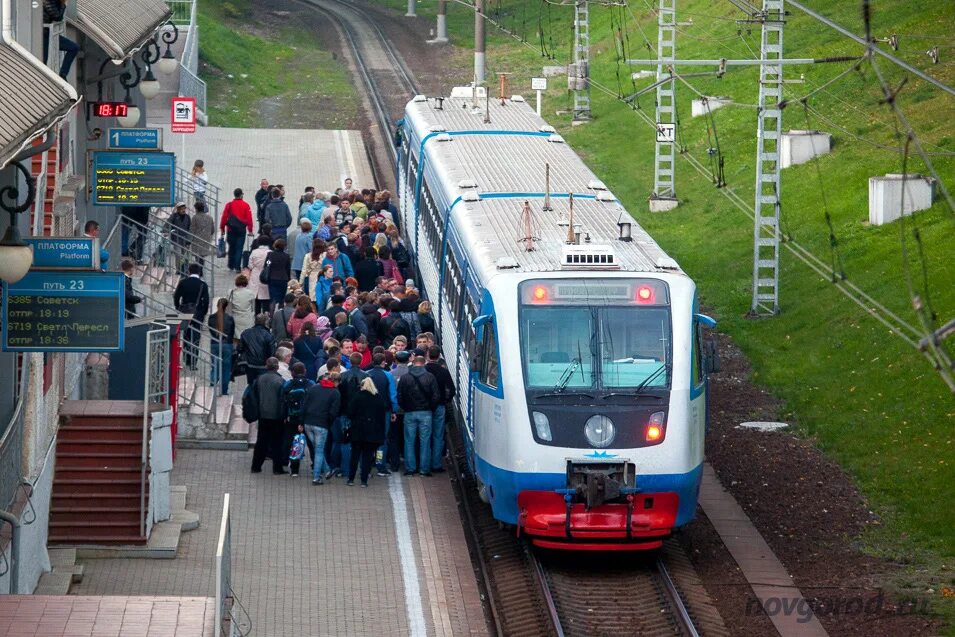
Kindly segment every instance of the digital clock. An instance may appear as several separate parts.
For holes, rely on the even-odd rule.
[[[128,113],[129,105],[124,102],[94,102],[92,105],[94,117],[127,117]]]

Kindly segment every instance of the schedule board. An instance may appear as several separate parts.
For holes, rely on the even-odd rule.
[[[27,352],[98,352],[121,351],[124,346],[124,273],[90,272],[31,272],[17,283],[4,286],[2,298],[2,347],[4,351]]]
[[[172,206],[175,202],[175,153],[143,152],[98,151],[93,153],[91,183],[93,204],[104,206]]]

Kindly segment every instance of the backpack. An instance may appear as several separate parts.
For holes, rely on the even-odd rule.
[[[260,417],[258,399],[254,390],[255,382],[247,386],[243,394],[241,403],[242,407],[242,416],[244,420],[250,424],[257,421]]]
[[[291,385],[284,398],[286,407],[286,412],[289,419],[295,422],[301,422],[303,417],[306,394],[309,386],[306,379],[292,379]]]

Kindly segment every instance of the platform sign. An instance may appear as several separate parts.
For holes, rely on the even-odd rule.
[[[99,239],[91,237],[30,237],[24,238],[24,242],[33,247],[33,260],[32,269],[75,269],[98,270],[100,266],[100,256]]]
[[[108,136],[109,147],[112,149],[131,150],[162,150],[162,137],[160,129],[146,128],[110,128]]]
[[[671,143],[675,141],[675,123],[657,123],[656,128],[656,141],[659,143]]]
[[[547,77],[542,77],[540,78],[532,78],[532,90],[539,91],[543,91],[547,90]]]
[[[195,98],[191,97],[173,97],[171,101],[171,131],[174,133],[195,133],[197,120],[197,111]]]
[[[175,153],[148,151],[142,152],[98,151],[93,153],[91,186],[94,205],[131,206],[149,207],[154,206],[172,206],[175,202]]]
[[[23,352],[100,352],[121,351],[124,346],[124,301],[125,285],[123,273],[85,272],[30,272],[17,283],[3,286],[2,303],[2,351]]]

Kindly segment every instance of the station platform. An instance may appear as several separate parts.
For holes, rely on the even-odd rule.
[[[449,476],[372,478],[368,489],[346,486],[341,478],[314,487],[304,467],[300,478],[250,473],[251,453],[215,450],[180,449],[173,472],[173,483],[188,486],[188,508],[201,516],[201,527],[182,536],[176,560],[116,559],[84,559],[85,577],[71,592],[87,596],[116,595],[209,597],[214,595],[214,557],[223,493],[232,494],[232,579],[235,596],[251,617],[253,635],[370,635],[394,634],[420,636],[488,635],[482,605]]]
[[[322,190],[330,191],[342,185],[344,178],[351,177],[356,188],[376,186],[360,131],[295,129],[255,129],[200,127],[192,134],[172,133],[166,125],[162,130],[164,151],[177,153],[177,165],[189,171],[196,159],[203,159],[209,182],[221,188],[222,204],[228,201],[236,187],[243,188],[246,202],[252,202],[254,212],[254,195],[262,179],[267,178],[271,184],[283,184],[286,189],[286,201],[295,204],[307,185]]]

